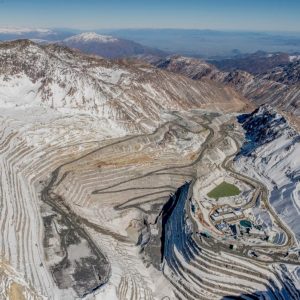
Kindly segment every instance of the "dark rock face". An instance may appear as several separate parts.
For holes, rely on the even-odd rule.
[[[44,243],[45,254],[48,261],[48,266],[57,285],[61,289],[66,289],[73,288],[76,293],[80,298],[91,293],[107,282],[110,274],[110,264],[104,255],[90,243],[90,241],[84,236],[83,231],[73,226],[69,219],[60,215],[57,211],[55,214],[50,207],[47,207],[47,216],[43,216],[44,230],[45,228]],[[56,227],[62,228],[58,232]],[[52,215],[48,215],[52,212]]]
[[[188,262],[194,258],[200,250],[198,246],[195,243],[192,237],[192,231],[187,222],[186,212],[185,208],[190,186],[190,183],[186,183],[181,187],[180,187],[164,206],[161,213],[162,225],[161,248],[162,262],[166,262],[172,269],[176,269],[177,265],[175,251],[175,247],[184,258]]]
[[[300,61],[295,61],[297,62],[292,63],[272,69],[270,72],[266,73],[267,74],[263,76],[264,79],[269,80],[275,81],[279,83],[290,85],[297,84],[299,84],[300,80]]]
[[[281,134],[279,128],[286,125],[286,120],[281,116],[277,114],[274,110],[270,109],[268,111],[267,107],[260,107],[250,114],[243,114],[238,117],[238,122],[242,124],[242,126],[245,131],[246,143],[242,147],[240,153],[245,156],[250,156],[255,149],[260,146],[264,144],[272,141],[277,138]]]
[[[190,186],[190,183],[185,183],[183,186],[179,187],[175,194],[170,196],[169,200],[163,206],[156,220],[155,224],[151,225],[155,227],[154,232],[157,232],[157,235],[152,233],[146,245],[141,248],[144,255],[144,260],[150,263],[160,271],[166,262],[170,268],[175,272],[178,267],[178,259],[175,253],[175,248],[184,258],[188,262],[194,259],[200,250],[192,236],[193,232],[188,220],[186,209],[186,205],[188,198]]]
[[[86,231],[81,221],[64,202],[62,198],[55,194],[52,190],[55,181],[58,175],[58,170],[56,170],[49,184],[43,190],[41,196],[41,212],[44,228],[44,236],[43,243],[45,256],[47,264],[55,282],[60,289],[73,289],[77,296],[81,298],[92,293],[106,283],[109,279],[111,272],[111,268],[110,263],[105,255],[94,241],[90,237]]]

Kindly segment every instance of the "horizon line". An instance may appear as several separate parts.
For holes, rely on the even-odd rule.
[[[22,29],[26,29],[34,31],[35,30],[64,30],[85,32],[92,31],[99,31],[106,30],[104,31],[125,30],[177,30],[190,31],[194,30],[199,31],[224,32],[228,32],[255,33],[296,33],[300,34],[300,30],[280,30],[258,29],[227,29],[229,28],[223,29],[202,28],[190,27],[115,27],[89,28],[83,29],[85,28],[66,27],[50,26],[49,27],[45,26],[14,26],[0,25],[0,29],[16,29],[14,30]]]

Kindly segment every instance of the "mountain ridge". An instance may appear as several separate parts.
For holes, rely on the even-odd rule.
[[[212,60],[211,63],[223,71],[227,71],[228,72],[238,70],[242,70],[250,73],[256,75],[269,72],[274,68],[289,64],[289,63],[299,61],[300,57],[299,53],[293,53],[295,54],[280,52],[270,53],[262,51],[258,51],[251,54],[241,54],[231,58],[218,60]]]
[[[221,71],[211,64],[203,60],[181,56],[171,56],[163,59],[159,58],[145,57],[144,60],[155,66],[172,72],[181,74],[194,80],[199,80],[208,79],[231,87],[248,99],[255,105],[269,104],[285,112],[290,113],[296,117],[300,116],[300,82],[299,78],[300,70],[300,61],[291,62],[283,66],[274,68],[271,72],[255,75],[249,73],[241,70],[236,70],[228,72]],[[138,58],[143,60],[143,57]]]
[[[230,88],[223,87],[216,83],[208,81],[199,82],[142,64],[136,63],[129,64],[124,61],[111,61],[100,57],[86,55],[77,50],[73,50],[67,47],[56,44],[44,45],[39,45],[27,40],[0,43],[0,56],[1,60],[0,71],[5,88],[1,102],[5,105],[10,105],[14,103],[22,107],[22,101],[15,101],[18,90],[22,89],[28,105],[45,105],[53,109],[59,110],[84,112],[116,122],[125,124],[130,127],[140,129],[154,128],[159,121],[161,113],[165,110],[187,109],[208,107],[232,111],[243,110],[247,105],[246,101]],[[6,96],[5,91],[9,92]]]

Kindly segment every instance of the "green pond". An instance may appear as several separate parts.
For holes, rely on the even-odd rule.
[[[250,221],[246,220],[241,220],[240,223],[240,225],[246,228],[251,228],[252,227],[252,223]]]
[[[239,188],[232,184],[228,183],[224,181],[225,182],[223,182],[212,190],[212,191],[207,194],[208,197],[216,199],[224,197],[227,197],[239,195],[241,192],[239,189]]]

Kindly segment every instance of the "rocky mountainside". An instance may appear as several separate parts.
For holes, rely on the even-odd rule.
[[[127,129],[144,130],[155,128],[160,119],[159,117],[164,110],[182,110],[196,108],[213,108],[231,111],[237,111],[245,108],[245,102],[233,89],[221,87],[218,83],[210,82],[198,82],[179,75],[161,70],[142,64],[129,64],[125,61],[113,62],[93,56],[87,56],[62,46],[52,45],[41,46],[26,40],[0,44],[0,51],[1,105],[5,107],[20,106],[46,106],[56,110],[86,113],[107,120],[110,125]],[[24,99],[18,99],[21,92]]]
[[[109,58],[116,58],[127,57],[137,55],[152,55],[165,56],[166,53],[157,49],[152,48],[144,46],[140,44],[129,40],[116,38],[111,36],[105,35],[101,35],[91,32],[86,32],[66,38],[61,43],[69,47],[78,49],[85,53],[98,55]]]
[[[276,82],[292,86],[292,85],[297,84],[299,84],[300,80],[300,60],[281,66],[277,67],[266,73],[262,75],[262,78],[266,80],[276,81]]]
[[[296,53],[296,54],[292,55],[287,53],[269,53],[262,51],[258,51],[252,54],[242,54],[235,57],[229,59],[217,60],[211,61],[211,63],[221,70],[230,72],[236,70],[242,70],[254,74],[259,74],[271,71],[273,68],[284,65],[300,60],[300,55]]]
[[[150,62],[159,68],[168,70],[175,73],[179,73],[188,77],[195,80],[200,79],[204,77],[212,79],[220,73],[218,69],[212,65],[203,60],[181,56],[173,56],[165,58],[159,58],[155,61],[156,60],[150,60]]]
[[[300,91],[299,70],[300,62],[295,62],[284,66],[275,68],[270,72],[254,76],[242,71],[237,71],[231,72],[224,77],[224,83],[233,86],[247,98],[259,105],[264,104],[270,104],[272,107],[276,107],[284,111],[290,112],[296,116],[300,116]]]
[[[220,71],[214,66],[202,60],[179,56],[174,56],[164,59],[144,58],[149,62],[160,68],[173,72],[181,74],[195,80],[209,79],[216,82],[232,87],[237,91],[257,105],[265,104],[269,104],[282,110],[290,112],[296,116],[300,116],[300,90],[299,71],[300,61],[292,62],[284,66],[274,68],[270,72],[257,75],[253,75],[245,71],[238,70],[229,72]]]
[[[299,199],[300,191],[299,193],[300,165],[300,158],[299,154],[300,148],[300,135],[293,129],[289,125],[285,118],[279,114],[273,109],[267,106],[263,106],[254,111],[253,113],[240,116],[238,119],[240,123],[245,131],[246,140],[235,162],[236,168],[263,182],[269,187],[270,193],[270,202],[278,213],[292,229],[297,239],[300,239],[299,213],[300,204]]]

